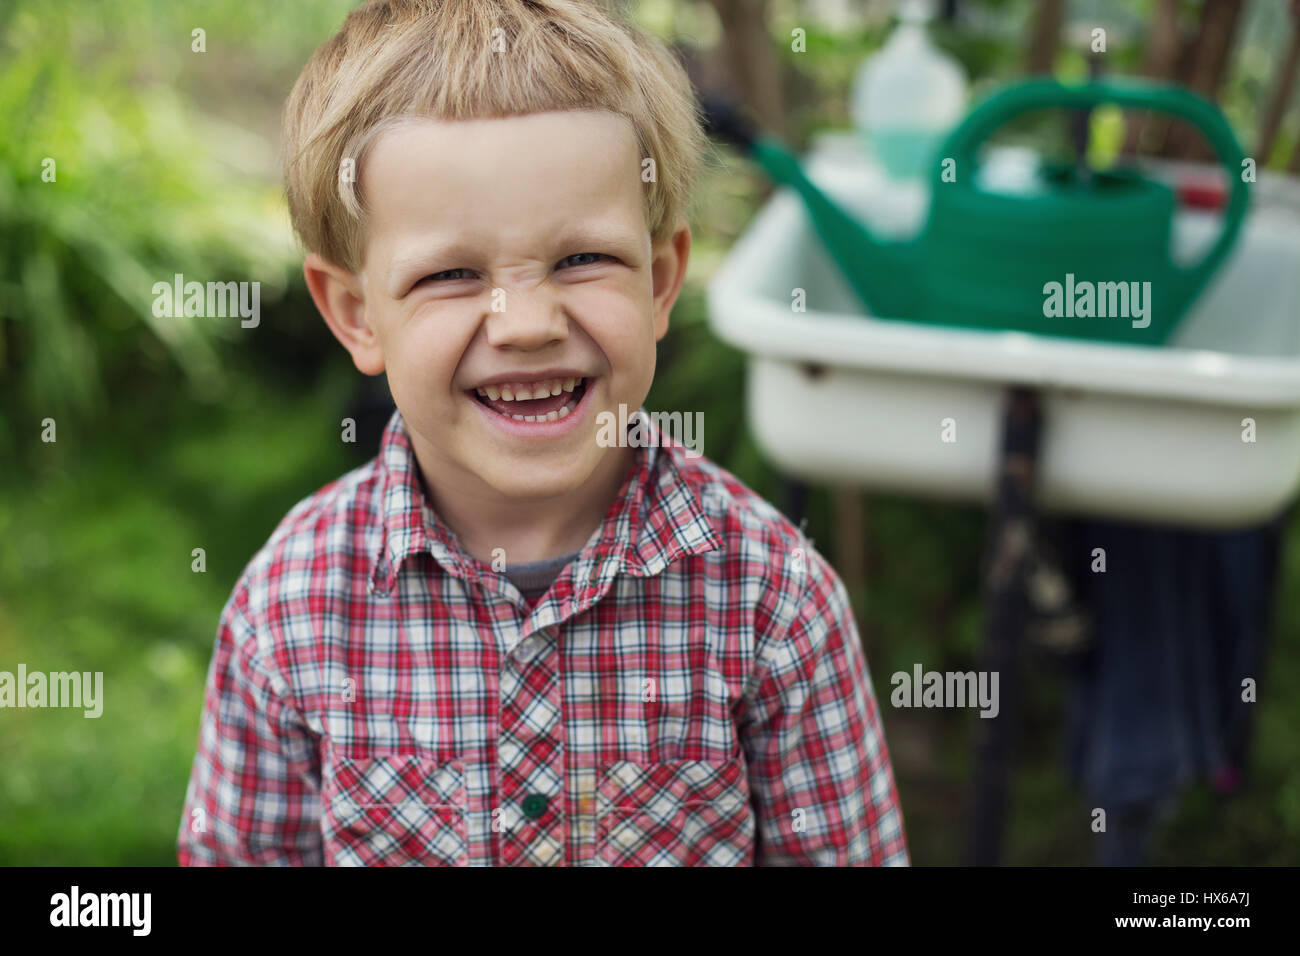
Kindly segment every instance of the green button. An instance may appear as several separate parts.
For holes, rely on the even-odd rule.
[[[527,796],[522,802],[522,808],[524,815],[530,819],[538,819],[545,813],[548,802],[548,797],[543,794],[534,793]]]

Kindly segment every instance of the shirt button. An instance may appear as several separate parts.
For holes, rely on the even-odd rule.
[[[517,647],[515,652],[519,659],[525,662],[533,660],[541,651],[544,638],[541,636],[533,635],[521,642]]]
[[[527,795],[522,802],[522,810],[525,816],[530,819],[538,819],[544,814],[547,808],[548,798],[546,795],[538,793]]]

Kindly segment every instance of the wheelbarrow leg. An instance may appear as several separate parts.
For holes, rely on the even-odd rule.
[[[806,517],[808,486],[804,481],[786,476],[781,479],[783,494],[785,516],[794,523],[800,526]]]
[[[1026,556],[1034,542],[1036,518],[1033,497],[1038,455],[1041,418],[1040,397],[1035,390],[1017,387],[1009,390],[1003,414],[996,495],[991,516],[983,576],[986,622],[980,670],[998,674],[998,716],[976,719],[975,770],[970,825],[969,863],[978,866],[996,865],[1000,857],[1007,806],[1007,793],[1017,714],[1019,649],[1025,632],[1026,608],[1023,585]]]

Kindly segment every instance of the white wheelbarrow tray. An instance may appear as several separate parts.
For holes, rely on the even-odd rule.
[[[1261,172],[1237,246],[1165,347],[1141,347],[1002,332],[985,332],[871,318],[839,275],[793,191],[781,188],[761,210],[708,285],[711,326],[722,339],[748,353],[747,415],[759,447],[784,473],[806,480],[987,503],[993,493],[1005,389],[1015,384],[1041,388],[1043,417],[1036,502],[1044,511],[1224,529],[1265,521],[1286,504],[1300,484],[1300,186]],[[925,193],[886,185],[847,137],[825,137],[807,160],[810,177],[886,236],[915,234],[928,211]],[[1180,212],[1174,226],[1175,259],[1205,246],[1218,228],[1218,213]],[[1024,154],[992,150],[986,173],[1014,180]],[[806,292],[806,312],[792,308],[796,288]],[[955,440],[943,441],[944,420],[952,418]]]

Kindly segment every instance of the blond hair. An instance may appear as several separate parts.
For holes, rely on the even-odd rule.
[[[284,113],[285,187],[293,226],[306,248],[347,269],[357,271],[362,261],[364,199],[359,189],[362,160],[379,132],[408,116],[446,120],[485,119],[563,110],[608,110],[630,119],[642,157],[653,159],[655,174],[644,192],[648,227],[654,244],[668,238],[687,211],[706,145],[698,102],[683,68],[662,44],[631,23],[622,22],[594,0],[371,0],[350,14],[337,34],[317,49],[294,86]]]

